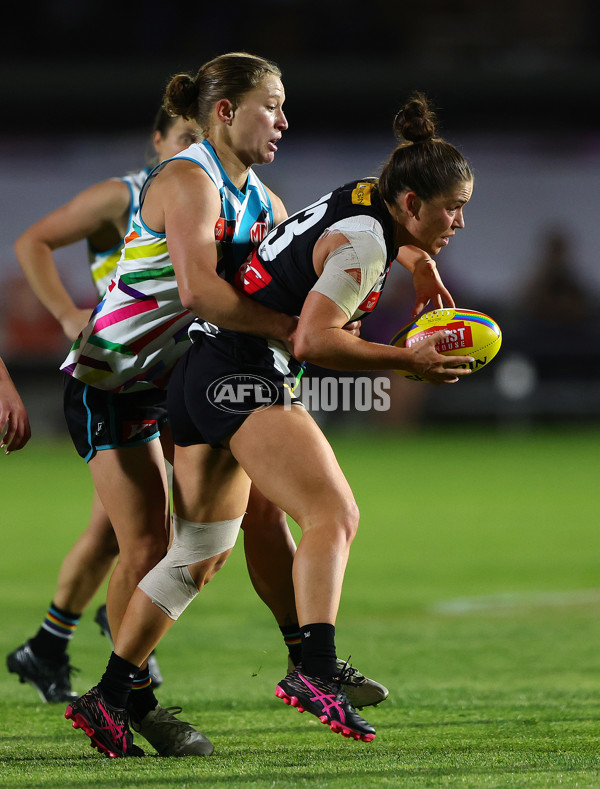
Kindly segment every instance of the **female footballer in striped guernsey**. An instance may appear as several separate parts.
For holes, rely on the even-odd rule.
[[[65,409],[70,430],[80,454],[86,459],[120,541],[121,557],[129,557],[132,566],[118,596],[109,594],[110,629],[115,633],[136,583],[164,555],[168,501],[156,443],[156,411],[173,368],[188,345],[187,329],[198,312],[194,304],[181,304],[172,258],[184,255],[191,260],[190,274],[227,322],[233,321],[235,327],[289,343],[297,319],[255,304],[230,284],[238,268],[268,230],[287,216],[282,203],[255,175],[251,165],[272,162],[287,122],[282,107],[285,98],[278,68],[264,59],[243,53],[231,53],[205,64],[194,78],[177,74],[167,88],[166,105],[173,113],[198,120],[205,139],[159,167],[149,177],[141,196],[141,206],[129,235],[114,280],[62,367],[67,375]],[[102,752],[117,756],[139,753],[131,743],[126,706],[135,702],[131,722],[150,742],[149,727],[175,730],[151,692],[129,694],[135,668],[114,653],[99,687],[68,706],[66,716],[87,733]],[[247,561],[256,590],[269,605],[289,642],[298,630],[291,571],[295,547],[282,512],[253,490],[243,526]],[[207,567],[215,565],[214,556],[232,549],[243,515],[243,511],[222,528],[216,552],[208,545]],[[365,704],[381,701],[388,691],[354,671],[348,680]],[[177,747],[177,754],[210,753],[213,745],[204,737],[195,750]],[[105,731],[106,714],[111,718],[115,738]],[[159,204],[159,215],[148,213],[146,206]],[[175,490],[175,511],[181,504]]]

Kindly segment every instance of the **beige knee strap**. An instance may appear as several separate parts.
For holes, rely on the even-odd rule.
[[[188,570],[188,566],[220,554],[233,548],[242,522],[243,516],[236,519],[209,523],[195,523],[182,519],[175,515],[173,519],[174,534],[172,544],[166,555],[137,585],[152,601],[158,607],[173,620],[177,620],[199,591]]]

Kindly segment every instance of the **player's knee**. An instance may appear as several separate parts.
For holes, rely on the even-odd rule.
[[[114,531],[111,530],[104,535],[98,546],[98,551],[100,559],[111,559],[116,557],[119,553],[119,547]]]
[[[193,523],[174,516],[173,521],[174,535],[172,545],[164,557],[138,584],[140,589],[165,613],[174,620],[178,619],[197,594],[200,588],[211,579],[225,562],[235,543],[239,531],[242,518],[210,523]]]
[[[336,502],[332,502],[333,506],[330,513],[327,525],[332,531],[332,540],[337,543],[348,545],[352,542],[357,533],[359,518],[359,511],[354,499],[349,500],[341,499]]]
[[[214,578],[216,574],[224,565],[232,550],[227,550],[199,564],[187,567],[198,590],[200,590],[210,581]]]
[[[177,620],[198,593],[198,589],[187,567],[170,567],[165,556],[156,566],[142,578],[138,586],[150,599],[160,609],[173,620]]]
[[[210,576],[205,583],[212,579],[216,574],[225,564],[232,550],[229,550],[216,557],[211,567]]]
[[[317,528],[327,535],[327,540],[336,545],[350,545],[357,533],[359,518],[359,510],[353,498],[349,500],[341,498],[336,499],[332,498],[328,503],[329,507],[320,509],[316,516],[310,517],[300,523],[303,532]]]
[[[145,538],[140,540],[130,549],[126,551],[122,550],[119,556],[119,561],[122,565],[125,562],[130,571],[138,576],[138,580],[158,564],[165,555],[167,550],[167,539],[165,534],[165,539],[153,539]]]
[[[360,513],[356,503],[353,499],[350,501],[345,501],[343,507],[341,507],[337,523],[340,530],[347,544],[352,542],[356,535],[358,528]]]

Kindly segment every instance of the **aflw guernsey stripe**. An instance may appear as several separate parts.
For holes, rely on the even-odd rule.
[[[134,219],[121,254],[116,273],[104,297],[94,311],[88,325],[74,344],[61,369],[85,383],[107,391],[132,392],[151,387],[164,388],[175,364],[187,348],[189,341],[187,330],[195,316],[181,306],[174,270],[169,255],[165,233],[154,232],[143,223],[141,206]],[[215,226],[215,239],[218,249],[218,271],[231,282],[238,268],[273,225],[272,207],[266,189],[251,170],[245,191],[241,192],[229,180],[210,144],[205,141],[193,145],[175,157],[193,161],[206,171],[221,195],[221,215]],[[165,166],[164,162],[152,171],[140,194],[140,206],[153,177]]]

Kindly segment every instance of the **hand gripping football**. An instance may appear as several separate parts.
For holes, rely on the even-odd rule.
[[[486,314],[472,310],[457,308],[445,308],[431,311],[422,315],[399,331],[392,339],[389,344],[400,347],[407,347],[443,329],[446,333],[446,338],[435,346],[438,352],[445,355],[473,356],[474,361],[469,365],[473,373],[481,369],[491,362],[501,348],[502,334],[497,323]],[[411,380],[424,382],[425,379],[415,374],[400,370],[395,371],[401,375]]]

